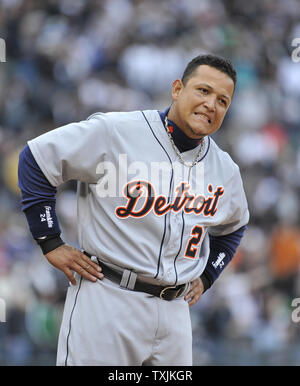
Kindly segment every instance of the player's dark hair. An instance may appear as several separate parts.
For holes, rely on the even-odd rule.
[[[220,56],[219,56],[209,54],[205,55],[200,55],[196,57],[190,61],[185,69],[182,77],[182,81],[185,86],[188,80],[197,68],[201,65],[207,65],[213,67],[222,72],[228,75],[233,81],[235,86],[237,81],[237,74],[235,69],[231,61]]]

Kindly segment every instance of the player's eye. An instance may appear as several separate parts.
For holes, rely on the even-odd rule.
[[[208,91],[205,87],[197,87],[197,91],[200,91],[200,93],[205,95],[209,92]]]
[[[226,100],[221,98],[220,101],[220,102],[225,108],[227,105],[227,101]]]

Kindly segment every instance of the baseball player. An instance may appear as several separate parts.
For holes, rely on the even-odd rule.
[[[210,136],[219,129],[232,100],[236,81],[236,72],[228,60],[212,55],[203,55],[195,58],[188,64],[181,79],[175,80],[172,85],[172,105],[163,112],[155,110],[124,112],[96,113],[84,121],[69,124],[46,133],[30,141],[20,154],[19,171],[19,184],[22,194],[22,205],[32,234],[50,263],[65,273],[70,283],[67,293],[58,344],[57,365],[192,365],[192,335],[189,309],[213,283],[232,259],[243,235],[249,216],[239,168],[228,155],[219,148]],[[78,235],[81,251],[64,243],[55,211],[55,195],[57,186],[71,179],[78,180]]]

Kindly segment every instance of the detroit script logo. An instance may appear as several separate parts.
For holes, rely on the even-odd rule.
[[[196,196],[190,192],[190,184],[183,182],[176,186],[174,199],[170,202],[165,195],[156,195],[154,187],[150,182],[144,181],[133,181],[126,184],[123,190],[123,195],[127,198],[127,202],[125,206],[120,206],[116,208],[115,212],[118,217],[123,219],[129,217],[140,218],[153,211],[155,215],[160,216],[164,215],[170,211],[178,212],[183,210],[186,214],[193,213],[198,215],[202,213],[205,216],[214,216],[217,211],[217,209],[220,197],[224,194],[224,187],[217,187],[214,192],[211,184],[208,185],[208,192],[212,194],[207,197],[200,195]],[[142,208],[137,209],[138,202],[143,199],[144,203]]]

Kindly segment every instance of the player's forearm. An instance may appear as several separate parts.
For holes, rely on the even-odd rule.
[[[34,238],[42,248],[44,254],[63,244],[63,242],[60,237],[61,232],[56,214],[55,208],[56,200],[55,196],[56,192],[56,188],[51,185],[37,164],[27,144],[20,154],[18,172],[18,183],[21,191],[22,203],[22,209],[24,212],[31,232]]]
[[[205,269],[201,276],[204,286],[204,292],[212,286],[212,285],[218,278],[225,268],[230,262],[234,256],[243,236],[246,226],[241,227],[241,228],[234,232],[224,236],[210,236],[210,253],[208,261]]]

